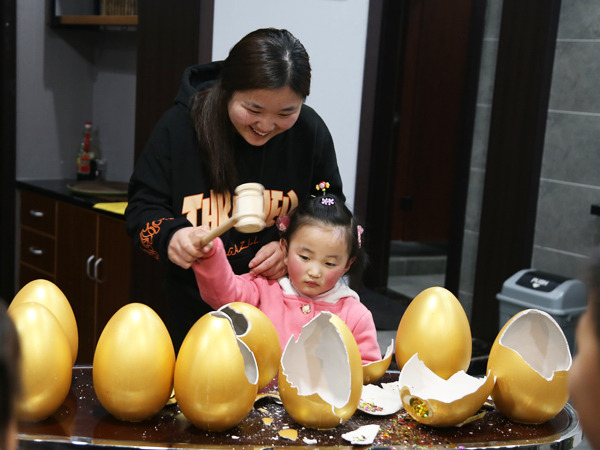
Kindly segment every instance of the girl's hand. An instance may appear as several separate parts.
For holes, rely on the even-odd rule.
[[[260,275],[270,279],[278,279],[287,273],[287,267],[284,262],[284,254],[280,244],[278,241],[273,241],[263,246],[249,263],[250,274],[255,276]]]
[[[201,246],[200,239],[210,231],[208,227],[186,227],[179,230],[174,233],[169,243],[168,250],[168,256],[170,261],[179,266],[185,269],[190,268],[192,264],[196,259],[204,257],[210,252],[213,246],[213,241],[209,242],[207,245]]]

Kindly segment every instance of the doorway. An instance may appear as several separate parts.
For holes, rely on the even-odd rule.
[[[398,293],[410,299],[424,288],[434,285],[445,286],[456,294],[458,288],[469,162],[485,8],[485,2],[462,0],[451,2],[440,0],[388,0],[381,2],[371,2],[370,10],[365,79],[357,180],[356,210],[371,230],[377,230],[367,244],[372,263],[365,275],[365,285],[381,292]]]

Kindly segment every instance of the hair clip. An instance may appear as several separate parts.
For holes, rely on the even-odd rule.
[[[285,232],[287,229],[289,225],[290,220],[289,216],[285,215],[281,216],[279,216],[276,221],[276,226],[280,232]]]
[[[358,247],[361,248],[362,246],[362,235],[364,231],[363,227],[359,225],[358,224],[357,229],[358,243]]]
[[[328,190],[330,186],[329,182],[322,181],[316,185],[316,190],[321,191],[324,195],[327,188]]]
[[[330,206],[335,204],[335,202],[333,198],[329,197],[323,197],[321,200],[321,204],[323,205]]]

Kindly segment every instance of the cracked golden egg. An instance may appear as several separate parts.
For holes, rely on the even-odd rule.
[[[409,305],[401,318],[396,335],[396,361],[400,370],[412,356],[417,353],[426,366],[440,377],[446,379],[461,370],[466,371],[469,367],[472,350],[472,340],[470,326],[465,311],[456,297],[447,289],[440,287],[432,287],[424,290],[415,297]]]
[[[562,330],[555,320],[546,312],[534,308],[517,313],[503,326],[495,340],[490,351],[487,368],[496,378],[496,383],[491,395],[497,410],[513,421],[529,424],[539,424],[551,419],[559,413],[568,401],[567,375],[571,366],[572,360],[567,340]]]
[[[399,378],[400,396],[405,409],[414,420],[429,426],[444,427],[460,425],[479,411],[492,391],[494,384],[493,376],[477,377],[470,376],[462,370],[454,374],[446,380],[432,372],[419,358],[417,353],[404,365]]]
[[[175,367],[174,388],[177,402],[184,416],[197,427],[209,431],[224,431],[237,425],[245,418],[252,408],[256,397],[259,374],[255,357],[247,345],[237,337],[230,318],[220,310],[206,314],[199,319],[188,332],[179,351]]]
[[[30,282],[21,288],[10,304],[9,309],[19,304],[27,302],[34,302],[42,304],[50,310],[55,316],[59,322],[69,342],[71,353],[72,365],[76,360],[78,352],[78,330],[75,316],[71,306],[68,300],[62,291],[55,284],[48,280],[42,279],[38,279]]]
[[[363,373],[361,356],[355,339],[347,325],[337,316],[329,312],[322,312],[303,327],[297,339],[291,336],[283,352],[278,378],[280,395],[284,408],[296,422],[305,427],[319,429],[330,429],[346,422],[356,411],[361,397],[363,381]]]
[[[134,422],[150,418],[166,404],[172,392],[175,360],[175,352],[168,330],[156,312],[146,305],[139,303],[131,303],[122,307],[109,319],[100,336],[95,350],[92,369],[94,390],[102,406],[118,420]]]
[[[273,324],[266,314],[256,307],[247,303],[237,302],[233,302],[218,309],[230,317],[236,334],[242,341],[246,343],[255,356],[259,371],[258,390],[264,387],[277,376],[281,355],[281,346],[277,332]]]
[[[71,348],[68,340],[59,322],[46,306],[35,302],[25,302],[13,306],[8,310],[8,314],[13,321],[18,335],[21,350],[20,375],[21,391],[16,402],[16,416],[20,421],[36,422],[47,418],[61,406],[69,393],[72,376]]]
[[[394,344],[393,338],[390,344],[387,349],[385,354],[381,360],[372,362],[367,364],[363,365],[363,384],[365,385],[375,383],[385,374],[389,367],[393,356]]]

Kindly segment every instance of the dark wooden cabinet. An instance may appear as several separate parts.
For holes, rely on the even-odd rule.
[[[130,302],[131,242],[126,233],[124,220],[74,204],[27,191],[21,191],[21,253],[19,283],[21,287],[31,280],[44,278],[54,282],[63,292],[71,304],[77,321],[79,336],[78,364],[92,364],[96,343],[106,323],[119,308]]]

